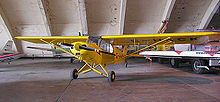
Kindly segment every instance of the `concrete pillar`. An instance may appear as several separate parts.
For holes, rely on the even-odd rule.
[[[88,29],[87,20],[86,13],[85,0],[78,0],[79,4],[78,2],[79,5],[80,17],[82,29],[82,34],[84,35],[88,35]]]
[[[119,19],[120,23],[120,27],[119,25],[120,29],[120,35],[123,35],[124,30],[124,26],[125,18],[126,8],[127,0],[121,0],[120,11],[120,21]]]
[[[199,26],[199,29],[206,29],[212,18],[219,7],[220,5],[220,0],[212,0],[212,1],[209,6],[207,10],[206,11],[205,15],[203,17],[201,22]]]
[[[18,44],[17,44],[15,39],[14,38],[15,32],[14,32],[10,23],[8,20],[8,19],[3,10],[1,6],[0,7],[0,23],[2,24],[8,35],[9,39],[13,41],[14,43],[13,42],[13,47],[15,47],[15,51],[17,51],[21,52],[21,48],[19,51],[18,46]]]

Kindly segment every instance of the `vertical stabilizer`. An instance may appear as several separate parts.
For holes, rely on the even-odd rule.
[[[8,41],[5,45],[2,50],[4,52],[12,52],[12,49],[13,41],[9,40]]]

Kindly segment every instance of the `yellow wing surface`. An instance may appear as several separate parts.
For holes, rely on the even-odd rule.
[[[219,40],[220,38],[220,33],[218,32],[193,32],[189,33],[172,33],[154,34],[145,34],[127,35],[116,35],[102,36],[102,39],[114,45],[147,45],[160,41],[169,37],[172,42],[176,44],[187,44],[200,43],[205,42],[211,40]],[[79,41],[84,42],[87,40],[88,36],[21,36],[15,38],[30,42],[37,43],[46,43],[41,40],[43,40],[52,43],[71,43]]]

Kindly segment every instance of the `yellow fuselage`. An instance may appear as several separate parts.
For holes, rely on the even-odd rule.
[[[94,43],[77,42],[75,42],[74,44],[73,42],[74,48],[75,49],[71,49],[71,51],[75,56],[77,58],[80,60],[84,60],[83,61],[92,65],[95,64],[107,65],[112,64],[121,63],[125,61],[125,58],[126,54],[122,53],[120,50],[114,47],[112,48],[114,49],[112,54],[101,53],[100,51],[102,51],[109,52],[102,49],[97,45]],[[78,48],[78,46],[82,46],[83,45],[87,47],[95,49],[95,51],[91,51],[83,49]]]

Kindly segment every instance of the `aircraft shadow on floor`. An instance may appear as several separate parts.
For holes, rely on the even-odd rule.
[[[142,82],[153,83],[170,84],[193,84],[191,85],[198,84],[209,84],[213,83],[213,80],[205,78],[198,77],[184,76],[162,76],[146,75],[117,75],[116,82],[118,81],[119,82],[135,82],[133,81],[138,82]],[[89,79],[102,80],[102,77],[87,77],[85,78],[79,78],[79,80],[87,80]],[[104,80],[104,77],[103,78]]]

